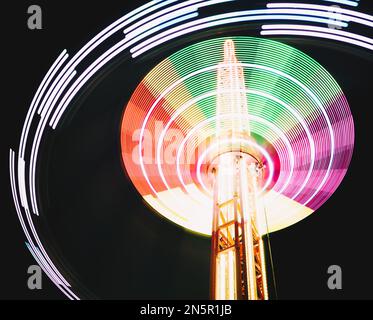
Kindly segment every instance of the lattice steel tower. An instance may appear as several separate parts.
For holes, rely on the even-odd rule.
[[[232,40],[226,40],[224,44],[224,61],[218,65],[216,125],[216,135],[219,151],[211,168],[214,190],[213,224],[212,237],[211,268],[211,299],[242,299],[257,300],[268,299],[267,281],[265,265],[264,246],[260,231],[263,225],[263,209],[260,201],[259,190],[262,183],[263,167],[253,147],[254,141],[250,134],[249,115],[243,69],[236,57],[234,44]]]

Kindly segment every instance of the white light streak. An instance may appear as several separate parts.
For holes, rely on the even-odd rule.
[[[195,0],[188,1],[184,1],[181,3],[157,12],[133,24],[126,28],[123,32],[128,35],[131,33],[139,34],[147,30],[156,24],[162,23],[163,22],[174,18],[184,14],[193,12],[200,8],[216,4],[234,1],[235,0],[211,0],[207,1]],[[181,10],[176,10],[181,8]]]
[[[60,102],[50,121],[50,125],[54,130],[58,123],[64,112],[76,94],[86,83],[95,73],[116,56],[136,42],[149,35],[158,31],[162,26],[162,25],[152,29],[147,32],[140,35],[133,39],[127,37],[119,42],[114,46],[108,50],[92,63],[79,77],[70,87]],[[199,13],[194,13],[180,17],[163,24],[163,28],[168,26],[168,25],[177,23],[197,16]]]
[[[358,6],[358,2],[346,0],[323,0],[327,2],[331,2],[345,5],[357,7]]]
[[[42,81],[33,99],[27,114],[25,122],[22,131],[20,142],[20,157],[24,159],[26,140],[28,135],[32,120],[35,114],[36,109],[39,102],[50,82],[53,78],[63,63],[67,60],[68,56],[65,49],[62,52],[53,64]]]
[[[346,22],[340,21],[332,21],[329,19],[335,19],[349,21],[350,17],[328,12],[309,10],[301,10],[297,9],[293,10],[289,9],[264,9],[258,10],[240,11],[216,15],[186,23],[163,32],[137,45],[130,50],[134,58],[159,45],[170,40],[192,32],[216,26],[227,24],[251,21],[270,20],[295,20],[321,23],[328,24],[332,23],[343,27],[347,26]],[[306,15],[306,13],[310,14],[311,16]]]
[[[304,25],[297,25],[281,24],[277,24],[275,25],[263,25],[262,28],[264,30],[280,30],[302,30],[320,32],[329,33],[338,35],[354,39],[360,41],[368,43],[373,45],[373,39],[353,33],[345,31],[328,28],[312,26]]]
[[[342,36],[337,35],[323,32],[308,31],[304,30],[305,31],[299,30],[268,30],[264,31],[261,31],[261,35],[288,35],[307,36],[320,38],[333,40],[343,42],[354,45],[358,46],[371,50],[373,50],[373,45],[367,44],[367,43]]]
[[[37,254],[38,258],[34,256],[36,260],[41,266],[40,261],[42,259],[45,265],[45,272],[51,279],[60,289],[63,288],[67,291],[73,294],[68,287],[70,286],[60,273],[57,270],[57,275],[53,270],[54,266],[53,263],[49,264],[48,261],[51,262],[48,256],[44,250],[43,251],[46,256],[46,259],[44,256],[35,246],[24,220],[18,198],[16,189],[15,176],[15,172],[14,168],[15,164],[15,152],[10,149],[9,158],[10,179],[13,198],[15,204],[17,215],[24,233],[31,249]],[[35,230],[31,219],[29,213],[27,219],[32,232],[35,237]],[[40,242],[40,241],[36,233],[36,240]],[[28,211],[26,208],[26,214]]]
[[[341,13],[351,17],[357,17],[361,19],[360,21],[364,21],[363,25],[368,23],[369,26],[369,22],[373,22],[373,16],[368,14],[363,13],[353,10],[335,7],[334,5],[333,7],[322,5],[306,4],[298,3],[269,3],[268,5],[267,3],[267,8],[291,8],[306,9],[317,10],[330,11],[332,7],[333,12],[337,13]]]

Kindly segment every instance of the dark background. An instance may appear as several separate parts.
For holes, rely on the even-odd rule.
[[[124,172],[120,156],[119,129],[123,108],[131,92],[152,66],[177,49],[194,41],[215,36],[241,34],[258,35],[258,31],[247,29],[243,32],[235,28],[215,30],[187,38],[137,61],[135,67],[129,68],[126,55],[117,59],[97,76],[74,103],[74,113],[68,114],[54,136],[45,142],[40,163],[40,192],[42,199],[42,215],[36,224],[51,255],[66,272],[66,276],[84,297],[111,299],[207,299],[209,295],[209,239],[194,235],[152,213],[144,204]],[[276,38],[301,50],[317,60],[334,76],[348,98],[354,118],[356,134],[355,150],[350,168],[339,189],[317,212],[290,228],[271,234],[271,244],[279,299],[363,299],[372,298],[371,288],[373,284],[371,248],[372,241],[371,230],[373,221],[370,205],[371,193],[369,183],[372,179],[370,153],[371,89],[372,55],[367,51],[333,42],[296,38]],[[43,1],[34,2],[20,1],[8,8],[3,63],[3,93],[1,179],[1,225],[2,255],[0,270],[3,277],[0,293],[0,299],[66,299],[44,275],[42,291],[30,291],[27,287],[27,267],[35,262],[24,244],[25,240],[11,198],[7,160],[10,148],[17,148],[21,129],[30,102],[43,76],[64,47],[72,54],[109,24],[145,1],[118,1],[92,2],[74,1],[55,2]],[[27,28],[27,7],[32,4],[39,4],[43,10],[43,30],[31,31]],[[343,290],[329,290],[326,283],[328,278],[327,269],[332,264],[341,265],[343,272]],[[373,10],[362,0],[358,10],[372,14]],[[251,1],[253,7],[262,2]]]

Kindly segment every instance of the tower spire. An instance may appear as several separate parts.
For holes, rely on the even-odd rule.
[[[224,63],[236,63],[237,61],[237,59],[235,53],[235,46],[233,40],[229,40],[231,39],[227,40],[226,40],[224,44]]]
[[[224,60],[219,65],[217,77],[217,108],[216,113],[218,118],[217,125],[217,134],[221,139],[224,133],[238,136],[243,134],[250,135],[250,130],[248,118],[248,109],[244,75],[243,68],[236,57],[234,41],[230,40],[226,40],[224,43]]]

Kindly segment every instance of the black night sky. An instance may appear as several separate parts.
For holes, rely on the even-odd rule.
[[[227,35],[241,35],[258,36],[258,30],[251,28],[216,29],[198,35],[194,34],[139,59],[133,64],[126,55],[122,55],[95,77],[74,103],[73,112],[69,113],[53,137],[45,141],[39,163],[39,181],[40,201],[43,213],[36,225],[51,255],[66,272],[64,276],[80,289],[79,293],[86,298],[113,299],[209,299],[209,277],[210,239],[188,232],[153,213],[146,205],[127,177],[123,168],[120,151],[120,124],[124,108],[133,90],[151,68],[171,53],[198,40]],[[372,55],[369,51],[332,42],[310,39],[277,37],[273,39],[292,45],[314,58],[330,72],[341,86],[348,99],[354,118],[356,134],[355,149],[350,169],[337,191],[317,212],[295,225],[270,235],[271,245],[279,299],[372,299],[373,273],[373,260],[371,254],[373,217],[370,207],[372,174],[370,132],[371,127]],[[27,29],[26,22],[28,1],[18,1],[9,8],[9,23],[6,36],[7,49],[5,53],[6,73],[2,75],[7,81],[3,99],[1,176],[2,254],[0,272],[7,275],[0,291],[0,299],[66,299],[45,275],[42,291],[27,290],[27,267],[35,262],[25,246],[25,240],[12,202],[8,176],[8,161],[9,148],[16,148],[28,106],[41,79],[64,47],[73,53],[106,26],[145,1],[107,1],[90,2],[70,0],[62,2],[38,1],[44,13],[43,30],[33,32]],[[343,272],[343,290],[329,290],[327,286],[327,269],[332,264],[341,265]],[[362,0],[358,10],[373,14],[372,4]],[[249,7],[263,6],[262,1],[250,1]],[[271,281],[271,292],[274,299],[273,281]]]

